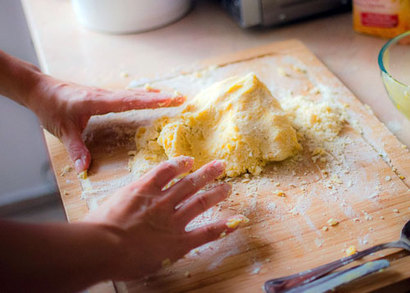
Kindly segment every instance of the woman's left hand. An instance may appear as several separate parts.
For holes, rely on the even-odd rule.
[[[111,112],[119,112],[137,109],[148,109],[163,107],[172,107],[180,105],[185,101],[185,97],[181,96],[175,96],[154,90],[148,90],[140,88],[136,89],[114,91],[84,86],[72,83],[63,82],[55,79],[49,76],[43,75],[34,87],[30,94],[27,105],[38,117],[43,127],[61,140],[68,152],[71,159],[74,163],[75,169],[79,173],[88,169],[91,161],[91,155],[82,138],[82,133],[88,122],[91,116],[105,114]]]

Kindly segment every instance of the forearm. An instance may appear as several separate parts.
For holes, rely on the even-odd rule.
[[[28,289],[43,292],[71,292],[83,289],[95,283],[109,278],[110,272],[113,268],[114,251],[116,238],[101,227],[91,224],[57,224],[35,225],[7,222],[0,222],[0,279],[0,291],[15,291],[20,292]]]
[[[0,94],[8,97],[25,106],[27,106],[30,98],[30,93],[42,77],[44,76],[37,67],[29,63],[22,61],[7,54],[0,50]]]

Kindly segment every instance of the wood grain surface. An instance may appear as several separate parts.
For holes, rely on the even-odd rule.
[[[178,292],[185,291],[208,292],[260,292],[264,281],[314,267],[342,257],[347,246],[354,245],[360,250],[372,245],[397,239],[404,223],[410,219],[409,197],[410,171],[409,152],[372,114],[369,108],[361,104],[345,86],[299,41],[291,40],[232,54],[206,61],[178,76],[152,81],[150,85],[168,91],[177,90],[191,98],[201,89],[214,82],[233,75],[243,75],[253,70],[280,101],[291,95],[307,95],[313,88],[320,88],[321,92],[317,97],[318,102],[326,95],[330,95],[343,105],[347,105],[348,122],[340,133],[340,140],[343,144],[342,152],[335,152],[333,161],[326,163],[314,163],[311,159],[310,149],[305,145],[301,160],[288,160],[278,163],[270,164],[260,176],[250,178],[250,182],[241,178],[232,181],[236,192],[219,208],[214,208],[197,220],[195,224],[202,224],[236,212],[246,213],[251,221],[248,226],[227,237],[193,251],[172,266],[147,279],[115,283],[116,290],[122,292]],[[161,115],[176,113],[180,108],[156,111],[148,110],[114,114],[93,118],[84,133],[93,158],[89,179],[80,181],[73,171],[61,172],[71,163],[61,143],[47,133],[46,139],[68,221],[78,221],[103,198],[110,195],[116,189],[134,179],[128,168],[128,151],[135,150],[133,135],[138,127]],[[391,250],[378,253],[368,259],[377,258],[387,255],[394,258],[391,268],[346,286],[342,290],[365,292],[403,280],[410,277],[410,258],[408,254]],[[278,67],[290,70],[294,64],[307,69],[306,75],[292,72],[289,77],[278,74]],[[325,231],[321,230],[329,218],[336,218],[340,224]],[[329,178],[335,174],[342,182],[329,186]],[[285,198],[275,196],[274,191],[280,188],[287,194]],[[324,177],[323,170],[329,171]]]

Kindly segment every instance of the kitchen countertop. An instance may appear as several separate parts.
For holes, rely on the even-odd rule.
[[[403,143],[410,146],[410,132],[405,130],[410,128],[410,121],[397,111],[389,100],[382,83],[377,63],[378,52],[387,40],[355,33],[352,28],[352,13],[339,14],[310,20],[278,28],[242,30],[215,1],[198,1],[191,11],[182,19],[166,27],[145,33],[128,35],[112,35],[89,31],[81,27],[76,20],[69,0],[22,0],[23,5],[41,67],[43,71],[58,78],[93,86],[112,88],[124,88],[130,81],[163,76],[177,73],[181,70],[209,58],[288,39],[299,39],[327,65],[363,103],[368,104],[377,116],[399,139]],[[55,159],[51,145],[58,143],[50,135],[46,135],[46,141],[50,151],[51,160]],[[124,72],[128,73],[129,77],[124,77]]]

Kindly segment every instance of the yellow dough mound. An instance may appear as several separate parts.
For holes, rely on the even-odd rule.
[[[281,161],[293,155],[302,148],[297,141],[296,132],[279,103],[271,94],[267,87],[252,73],[242,77],[232,77],[217,83],[199,93],[186,107],[178,117],[164,120],[157,142],[164,150],[168,158],[184,155],[195,157],[194,170],[215,159],[222,159],[226,161],[226,176],[233,177],[248,172],[257,175],[262,171],[262,167],[269,161]]]

